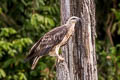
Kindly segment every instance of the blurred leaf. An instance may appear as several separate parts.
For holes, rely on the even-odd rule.
[[[115,15],[117,20],[120,20],[120,11],[115,11],[117,10],[113,8],[112,10]]]
[[[35,71],[30,71],[30,75],[35,76],[37,76],[37,72]]]
[[[27,6],[27,2],[26,4],[25,0],[21,0],[22,3],[26,6]]]
[[[0,36],[2,36],[7,37],[13,34],[16,34],[16,30],[12,28],[1,28],[0,31],[1,29]]]
[[[41,62],[39,63],[40,67],[39,66],[40,70],[44,70],[47,66],[45,63]]]
[[[19,80],[27,80],[27,79],[24,73],[19,72],[18,74],[19,76]]]
[[[2,12],[2,8],[0,6],[0,15]]]
[[[120,27],[118,30],[118,35],[120,35]]]
[[[4,77],[2,78],[6,77],[6,74],[3,69],[0,68],[0,78],[1,78]]]
[[[114,23],[112,27],[111,32],[114,33],[115,32],[117,27],[117,23]]]
[[[7,62],[6,60],[2,66],[4,68],[11,67],[9,66],[15,62],[15,59],[14,58],[10,58],[12,59],[8,59]]]

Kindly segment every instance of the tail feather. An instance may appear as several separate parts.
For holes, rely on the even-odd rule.
[[[35,53],[36,53],[36,49],[39,45],[42,38],[34,44],[30,50],[28,55],[24,60],[24,62],[26,62],[33,58]]]
[[[31,69],[33,70],[36,66],[38,61],[42,56],[39,56],[35,57],[35,59],[33,61]]]
[[[29,60],[33,58],[34,57],[26,57],[24,60],[24,62],[28,62]]]

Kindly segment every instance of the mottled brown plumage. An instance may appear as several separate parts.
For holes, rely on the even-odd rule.
[[[53,47],[61,42],[67,32],[67,27],[63,26],[62,26],[55,28],[49,32],[47,33],[41,38],[40,39],[39,41],[35,43],[35,46],[34,44],[29,53],[29,54],[26,59],[28,60],[34,58],[32,57],[41,56],[48,54],[48,53]]]
[[[66,24],[59,27],[57,27],[53,29],[47,33],[35,43],[29,52],[29,54],[26,58],[25,61],[30,61],[28,60],[33,59],[32,69],[34,69],[39,59],[43,56],[49,54],[51,56],[56,56],[59,58],[57,59],[64,60],[60,55],[59,57],[59,48],[65,44],[73,33],[74,32],[74,28],[75,24],[79,18],[74,16],[72,17],[68,20]]]

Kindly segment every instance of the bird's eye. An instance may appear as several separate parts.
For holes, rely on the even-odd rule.
[[[77,18],[72,18],[72,20],[75,20]]]

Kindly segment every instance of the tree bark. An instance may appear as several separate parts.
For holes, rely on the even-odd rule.
[[[74,15],[80,17],[81,20],[80,21],[76,26],[75,28],[75,32],[73,36],[72,36],[68,42],[68,44],[63,47],[62,50],[62,55],[65,59],[65,62],[63,62],[57,63],[57,68],[56,66],[57,72],[57,80],[98,80],[97,73],[97,64],[96,60],[95,45],[95,27],[96,23],[95,18],[95,7],[94,0],[61,0],[61,24],[64,24],[69,17]]]

